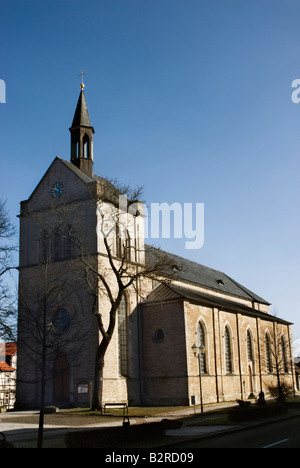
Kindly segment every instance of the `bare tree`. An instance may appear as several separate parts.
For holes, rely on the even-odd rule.
[[[18,365],[18,381],[28,384],[40,384],[40,411],[38,441],[38,448],[42,448],[46,389],[47,383],[55,378],[54,367],[55,359],[62,353],[67,352],[74,366],[73,356],[78,353],[85,335],[82,325],[84,320],[80,303],[80,292],[73,286],[77,284],[75,280],[71,285],[67,278],[69,271],[67,267],[52,263],[50,259],[46,259],[43,265],[39,266],[35,273],[23,274],[20,281],[26,283],[26,287],[20,288],[19,303],[19,341],[26,355]],[[77,307],[76,316],[71,317],[64,306],[73,295],[77,296]],[[67,371],[67,363],[65,368],[61,368],[58,372],[63,373]],[[76,270],[72,269],[72,279],[76,274]],[[72,319],[72,327],[69,326]],[[34,373],[29,371],[35,369]]]
[[[132,189],[129,185],[121,186],[115,179],[112,185],[109,181],[108,190],[100,197],[94,199],[100,213],[101,222],[97,234],[102,236],[106,257],[100,261],[97,257],[86,254],[81,248],[81,260],[85,266],[88,289],[94,298],[94,308],[93,312],[97,319],[97,323],[101,338],[95,357],[94,389],[93,394],[92,409],[102,411],[103,379],[103,373],[105,361],[105,356],[115,330],[117,313],[119,307],[125,291],[136,287],[137,282],[143,278],[168,282],[174,273],[174,261],[160,249],[148,247],[150,261],[140,261],[140,256],[145,259],[145,253],[127,234],[127,215],[135,217],[142,215],[138,209],[138,202],[141,198],[143,187]],[[107,299],[109,306],[108,321],[105,320],[99,309],[99,297],[104,295]],[[107,201],[112,204],[108,214],[101,206]]]
[[[13,264],[13,255],[16,250],[16,246],[12,243],[15,239],[15,227],[10,223],[8,212],[6,208],[6,202],[0,199],[0,339],[5,340],[14,341],[16,338],[16,314],[15,299],[9,287],[5,278],[10,271],[16,267]]]
[[[68,264],[73,276],[72,283],[76,274],[81,275],[80,279],[77,283],[82,285],[82,274],[84,278],[85,289],[91,296],[93,305],[91,312],[94,316],[101,339],[96,351],[95,360],[92,408],[102,411],[103,373],[106,353],[115,330],[117,314],[124,292],[133,288],[137,294],[141,291],[136,287],[141,278],[156,279],[168,282],[174,273],[174,262],[167,254],[156,248],[148,248],[148,257],[152,259],[145,264],[145,256],[144,247],[140,248],[139,243],[127,222],[128,217],[135,220],[141,215],[140,208],[143,187],[132,188],[128,185],[121,185],[115,180],[99,179],[99,183],[93,184],[90,193],[90,199],[97,214],[98,223],[97,230],[97,242],[102,241],[102,251],[96,249],[88,235],[94,235],[91,230],[87,230],[80,212],[73,213],[74,207],[63,203],[55,206],[49,211],[46,219],[43,213],[34,214],[36,221],[45,232],[45,238],[41,242],[44,259],[47,269],[47,277],[53,274],[54,265],[47,265],[49,242],[48,235],[55,238],[58,246],[60,239],[70,252],[69,258],[73,259]],[[49,353],[53,346],[53,342],[46,346],[47,341],[51,335],[47,320],[50,311],[53,307],[49,298],[55,290],[59,291],[61,286],[50,283],[50,291],[45,285],[39,300],[44,314],[39,315],[40,324],[37,320],[33,327],[39,338],[42,337],[39,355],[41,369],[45,368],[45,362],[52,362]],[[99,305],[101,299],[105,299],[108,306],[103,316]],[[46,370],[43,371],[45,375],[41,380],[41,385],[46,377]],[[31,299],[28,303],[29,308],[34,301]],[[45,393],[42,387],[41,394]]]
[[[276,384],[272,383],[268,384],[268,389],[271,395],[276,397],[277,401],[280,403],[284,403],[287,394],[291,393],[293,389],[290,385],[287,385],[285,378],[290,371],[293,377],[293,373],[291,351],[291,345],[290,338],[284,332],[284,328],[280,326],[274,321],[272,333],[271,331],[266,332],[264,346],[265,344],[265,356],[262,355],[266,370],[270,374],[274,374],[276,380]]]

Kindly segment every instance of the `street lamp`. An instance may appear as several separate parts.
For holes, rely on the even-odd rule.
[[[203,414],[203,404],[202,385],[202,380],[201,361],[201,355],[204,356],[205,352],[205,348],[204,344],[202,344],[199,346],[198,347],[195,343],[192,347],[193,352],[195,357],[199,358],[198,359],[199,376],[200,390],[200,398],[201,410],[201,414]]]

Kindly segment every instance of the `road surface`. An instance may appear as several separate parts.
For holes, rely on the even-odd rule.
[[[261,448],[300,448],[300,416],[299,416],[255,427],[244,428],[240,430],[229,433],[226,433],[210,438],[196,440],[184,443],[179,443],[175,446],[179,448]]]

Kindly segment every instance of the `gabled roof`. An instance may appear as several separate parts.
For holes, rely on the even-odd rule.
[[[6,343],[6,355],[12,356],[16,354],[17,352],[17,343],[15,342],[10,342]]]
[[[67,169],[71,170],[73,174],[77,176],[83,183],[88,184],[98,181],[102,184],[103,192],[103,198],[113,203],[118,204],[119,198],[118,198],[121,193],[110,181],[100,176],[93,174],[90,176],[82,171],[70,161],[67,161],[59,157],[55,157],[45,173],[27,200],[23,200],[20,204],[25,204],[33,198],[38,189],[42,184],[44,180],[51,170],[54,164],[58,161],[64,165]]]
[[[28,200],[24,200],[20,203],[25,203],[31,200],[37,191],[44,181],[44,180],[48,174],[51,170],[54,164],[58,161],[62,163],[67,167],[73,171],[82,181],[86,183],[93,182],[94,179],[91,178],[84,173],[80,170],[73,164],[70,162],[65,161],[65,160],[58,157],[55,157],[54,159],[41,179],[29,197]]]
[[[121,193],[110,181],[103,177],[93,174],[90,176],[86,174],[71,162],[65,160],[60,158],[57,158],[68,168],[84,182],[87,184],[97,181],[101,183],[103,188],[103,192],[102,195],[104,200],[114,203],[118,206],[119,198],[118,198]]]
[[[173,300],[186,300],[190,302],[210,307],[215,307],[222,310],[230,311],[234,313],[238,313],[280,323],[290,325],[291,323],[269,314],[252,308],[240,303],[231,301],[227,299],[216,297],[196,291],[182,285],[166,284],[160,284],[149,294],[143,304],[152,303],[161,303]]]
[[[12,372],[16,370],[16,369],[10,366],[4,362],[0,362],[0,372]]]
[[[58,157],[54,158],[57,159],[62,163],[69,169],[79,178],[84,182],[86,183],[90,183],[94,181],[94,176],[90,177],[71,162]]]
[[[209,289],[239,297],[254,302],[270,305],[270,303],[246,288],[225,274],[221,272],[175,255],[163,251],[163,255],[168,255],[174,262],[174,274],[173,279],[182,281],[187,283],[191,283]],[[145,245],[146,262],[151,262],[151,253],[154,247]]]

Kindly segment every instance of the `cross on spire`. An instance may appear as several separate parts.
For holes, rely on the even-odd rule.
[[[77,76],[81,77],[81,84],[80,86],[82,90],[83,90],[85,86],[83,82],[83,76],[87,74],[82,70],[80,75]]]

